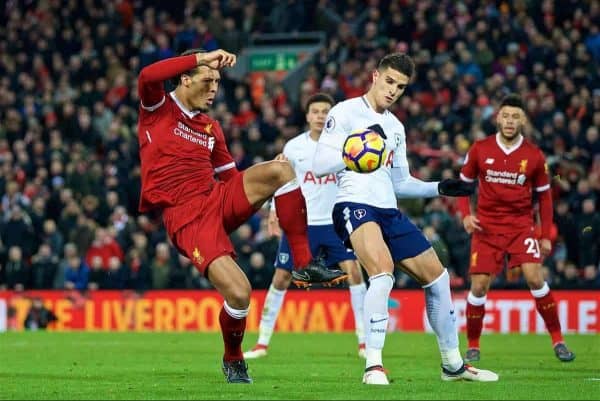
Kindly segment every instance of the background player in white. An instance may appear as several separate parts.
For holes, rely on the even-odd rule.
[[[364,357],[363,301],[367,289],[362,277],[362,273],[353,252],[344,245],[335,232],[331,215],[337,192],[337,177],[334,173],[318,178],[312,171],[312,162],[320,135],[328,113],[335,103],[329,95],[318,93],[309,98],[306,105],[306,120],[310,129],[290,140],[283,149],[283,156],[291,163],[294,168],[307,204],[308,232],[309,242],[313,255],[321,254],[324,258],[327,266],[338,266],[349,275],[348,281],[359,346],[359,355]],[[275,272],[265,300],[259,327],[259,336],[256,346],[251,350],[244,353],[245,359],[259,358],[267,355],[267,349],[287,290],[292,280],[293,263],[286,237],[282,234],[275,211],[273,208],[269,216],[269,234],[281,237],[275,267]]]
[[[382,355],[389,316],[388,311],[389,296],[394,283],[394,267],[400,268],[420,283],[425,291],[427,316],[437,338],[442,361],[442,380],[497,381],[498,377],[495,373],[465,365],[460,354],[458,337],[448,275],[431,246],[419,229],[397,209],[397,197],[434,197],[439,195],[464,196],[473,192],[473,187],[457,179],[449,179],[439,182],[423,182],[410,175],[407,158],[404,126],[388,109],[403,93],[414,72],[414,63],[406,54],[394,53],[382,58],[372,76],[372,86],[365,95],[341,102],[331,109],[319,142],[313,164],[313,171],[319,176],[340,171],[336,204],[333,212],[334,226],[340,238],[353,247],[359,261],[369,274],[369,288],[365,296],[364,311],[366,338],[366,367],[362,383],[371,384],[389,384],[382,362]],[[351,131],[368,127],[377,131],[384,137],[389,153],[386,163],[376,171],[364,174],[346,170],[340,153],[345,139]]]

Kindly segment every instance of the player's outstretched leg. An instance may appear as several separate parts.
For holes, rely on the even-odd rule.
[[[279,224],[287,237],[295,265],[298,269],[293,272],[294,283],[299,286],[308,286],[316,283],[327,286],[337,285],[347,279],[348,275],[339,269],[328,269],[320,258],[313,258],[310,249],[307,236],[306,204],[299,185],[295,179],[276,190],[274,197]]]
[[[345,272],[340,269],[328,268],[325,264],[322,259],[315,258],[305,267],[292,271],[293,283],[299,287],[310,287],[316,284],[327,287],[338,285],[347,280],[348,276]]]
[[[464,363],[460,355],[455,313],[450,290],[449,277],[445,268],[441,275],[430,283],[423,286],[425,291],[427,315],[431,326],[436,335],[442,359],[442,367],[441,378],[445,381],[455,381],[460,380],[490,382],[500,379],[496,373],[486,370],[478,369]]]

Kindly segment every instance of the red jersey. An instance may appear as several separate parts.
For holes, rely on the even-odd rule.
[[[139,111],[138,134],[141,163],[141,180],[142,186],[139,209],[142,213],[155,208],[163,209],[163,217],[167,231],[172,233],[202,214],[202,207],[199,206],[215,184],[215,172],[222,178],[228,179],[237,172],[234,161],[227,148],[223,132],[218,122],[198,111],[190,111],[176,98],[175,92],[165,93],[163,81],[190,70],[196,67],[196,55],[191,55],[160,61],[144,68],[140,74],[138,86],[141,102]]]
[[[545,157],[539,148],[522,137],[513,147],[508,148],[500,142],[499,133],[473,144],[467,155],[464,165],[461,170],[461,179],[470,182],[477,180],[479,189],[476,215],[483,230],[498,233],[509,232],[534,226],[534,212],[532,196],[533,191],[549,194],[550,185]],[[550,204],[550,216],[548,221],[547,205],[543,205],[545,212],[541,214],[543,231],[550,228],[552,222],[551,203]],[[470,213],[468,203],[458,201],[464,216]],[[543,196],[544,202],[550,197]]]

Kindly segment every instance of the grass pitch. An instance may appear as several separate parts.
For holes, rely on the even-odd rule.
[[[485,335],[482,339],[482,360],[477,366],[494,370],[500,374],[500,382],[494,383],[441,382],[440,377],[439,356],[434,335],[418,333],[392,333],[387,336],[383,359],[391,381],[391,386],[367,386],[360,384],[365,363],[356,354],[356,341],[353,334],[274,334],[268,357],[249,361],[250,373],[254,380],[252,385],[227,385],[220,370],[222,347],[220,334],[190,333],[86,333],[26,332],[0,334],[0,399],[252,399],[360,399],[367,400],[390,399],[528,399],[537,400],[560,399],[600,399],[600,336],[567,336],[566,340],[578,356],[573,363],[561,363],[554,357],[548,336],[538,335]],[[257,334],[246,334],[244,351],[254,345]],[[466,340],[461,335],[461,344],[464,350]]]

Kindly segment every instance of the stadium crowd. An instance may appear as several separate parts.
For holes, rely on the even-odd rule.
[[[209,288],[209,283],[169,243],[159,215],[142,215],[137,210],[140,189],[137,135],[137,75],[143,66],[193,47],[240,52],[252,34],[273,32],[326,31],[327,43],[317,55],[301,85],[299,99],[291,99],[271,76],[261,98],[252,97],[249,78],[238,83],[225,73],[212,115],[220,121],[239,169],[276,156],[287,140],[304,130],[303,100],[321,90],[341,100],[364,93],[377,59],[391,51],[410,52],[417,64],[417,77],[392,110],[406,126],[412,174],[427,181],[457,176],[466,152],[472,142],[494,132],[492,109],[507,92],[516,91],[524,97],[531,121],[524,134],[539,145],[546,154],[552,176],[555,217],[554,249],[543,265],[552,288],[600,288],[600,2],[596,0],[534,1],[461,1],[401,0],[397,1],[195,0],[165,2],[43,0],[3,2],[0,42],[0,289],[120,289]],[[469,239],[452,198],[400,202],[400,206],[420,225],[451,273],[454,288],[466,288],[466,272],[469,261]],[[278,239],[267,236],[265,208],[232,235],[240,262],[255,289],[269,287]],[[525,288],[518,273],[498,278],[493,286],[501,288]],[[396,287],[418,287],[409,277],[398,273]]]

